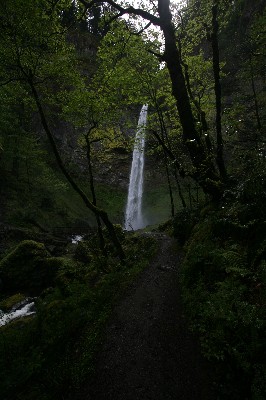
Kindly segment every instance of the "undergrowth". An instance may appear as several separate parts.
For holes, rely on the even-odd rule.
[[[192,224],[192,217],[188,217],[186,212],[181,221],[186,223],[181,234],[192,232],[185,246],[186,254],[182,269],[182,279],[183,297],[187,315],[190,321],[191,329],[199,335],[201,342],[203,354],[212,361],[217,373],[216,386],[218,399],[261,400],[266,399],[266,373],[264,356],[266,352],[265,330],[266,326],[265,316],[266,254],[266,218],[265,210],[262,206],[266,199],[265,181],[262,176],[254,174],[253,179],[248,179],[233,190],[227,193],[221,204],[208,206],[194,219],[194,228]]]
[[[37,312],[35,316],[16,320],[5,326],[0,328],[0,396],[2,400],[38,400],[53,400],[65,398],[73,399],[85,381],[87,382],[94,369],[94,359],[100,340],[103,328],[110,314],[114,304],[137,274],[147,265],[156,248],[155,239],[128,233],[123,240],[123,247],[127,255],[126,265],[121,265],[114,253],[107,259],[102,256],[97,246],[97,240],[93,237],[88,237],[86,241],[80,243],[70,249],[66,257],[60,257],[59,266],[53,283],[42,291],[36,303]],[[110,243],[108,250],[112,251]]]

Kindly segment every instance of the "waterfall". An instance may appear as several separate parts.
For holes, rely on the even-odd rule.
[[[142,214],[142,205],[143,183],[144,158],[145,138],[145,130],[147,118],[148,105],[143,105],[139,117],[137,130],[135,138],[134,146],[132,163],[131,168],[130,179],[125,217],[125,230],[136,230],[141,228],[144,226],[144,222]]]

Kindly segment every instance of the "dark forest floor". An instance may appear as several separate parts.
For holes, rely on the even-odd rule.
[[[130,287],[126,295],[115,308],[105,332],[101,348],[97,358],[95,376],[85,389],[80,399],[85,400],[208,400],[214,399],[211,388],[211,378],[206,361],[202,359],[197,341],[187,329],[181,303],[178,275],[181,256],[173,239],[163,234],[150,233],[158,240],[159,250],[151,264]]]

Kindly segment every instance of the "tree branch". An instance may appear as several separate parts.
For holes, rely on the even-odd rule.
[[[160,18],[157,17],[144,10],[137,8],[132,7],[134,6],[129,6],[128,8],[124,8],[116,3],[115,1],[111,0],[93,0],[89,2],[88,2],[84,0],[80,0],[80,1],[87,9],[91,8],[94,4],[99,4],[106,3],[115,8],[120,13],[119,17],[120,16],[127,14],[132,14],[140,16],[145,19],[149,21],[153,24],[157,26],[160,26]]]

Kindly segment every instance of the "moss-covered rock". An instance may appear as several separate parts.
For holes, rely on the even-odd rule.
[[[40,292],[44,288],[51,284],[56,272],[58,269],[58,265],[49,256],[48,252],[43,244],[30,240],[21,241],[18,246],[1,260],[0,265],[0,277],[3,283],[3,289],[6,291],[20,290],[35,294]]]

